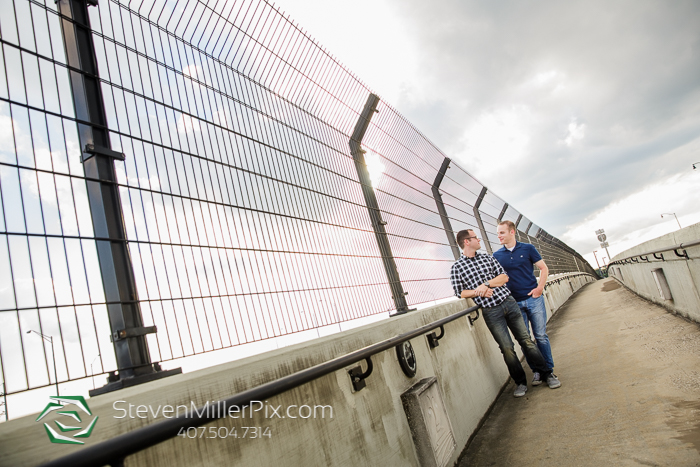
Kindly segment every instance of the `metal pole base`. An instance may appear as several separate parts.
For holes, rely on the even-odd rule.
[[[394,314],[390,314],[390,317],[393,317],[405,314],[409,312],[415,311],[418,309],[416,308],[407,308],[405,309],[397,310]]]
[[[161,370],[158,364],[154,364],[154,371],[150,373],[134,376],[121,378],[116,372],[110,372],[107,381],[108,381],[106,385],[89,391],[89,396],[92,397],[125,388],[153,381],[182,373],[182,368],[177,368],[169,370]]]

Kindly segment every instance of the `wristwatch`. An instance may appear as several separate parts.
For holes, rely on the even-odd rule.
[[[492,287],[490,286],[488,282],[486,282],[482,285],[485,285],[487,288],[491,289]]]

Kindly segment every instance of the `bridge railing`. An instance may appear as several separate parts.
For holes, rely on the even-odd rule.
[[[458,252],[453,234],[466,227],[480,232],[489,251],[497,247],[496,224],[504,218],[517,222],[519,238],[537,245],[553,273],[593,270],[576,252],[519,213],[444,154],[397,111],[376,96],[371,113],[364,113],[372,94],[369,88],[274,5],[261,0],[229,1],[8,0],[0,22],[0,367],[12,417],[12,397],[25,391],[78,381],[109,373],[109,389],[118,389],[124,377],[148,381],[179,365],[183,358],[370,316],[406,312],[414,305],[453,296],[447,273]]]
[[[623,252],[616,256],[607,268],[608,275],[615,278],[637,294],[689,319],[700,322],[700,279],[697,273],[700,259],[700,242],[698,235],[700,231],[700,224],[696,224],[667,235],[663,236]]]

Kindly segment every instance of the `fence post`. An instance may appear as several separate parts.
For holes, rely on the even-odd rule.
[[[377,110],[379,99],[375,94],[370,94],[361,115],[356,124],[349,145],[354,161],[374,232],[379,248],[397,312],[396,315],[405,313],[409,311],[404,291],[399,276],[385,228],[386,222],[382,220],[381,214],[364,157],[365,150],[361,148],[361,143],[373,115]]]
[[[500,222],[503,220],[503,217],[505,214],[509,205],[508,203],[504,203],[504,205],[501,211],[497,220]]]
[[[437,174],[432,187],[433,196],[437,206],[438,212],[440,214],[443,226],[448,238],[449,243],[455,259],[456,260],[460,259],[461,253],[456,241],[455,234],[452,228],[451,223],[446,211],[439,189],[441,183],[452,160],[446,157],[445,156],[441,167]]]
[[[488,253],[491,254],[493,253],[490,243],[480,215],[479,208],[487,192],[487,187],[483,186],[481,191],[473,207],[474,215],[476,219],[485,245]]]
[[[64,43],[68,59],[69,71],[78,128],[88,195],[99,262],[118,369],[111,373],[105,386],[89,391],[92,396],[179,373],[181,369],[162,371],[158,363],[151,362],[145,335],[156,332],[156,326],[144,327],[142,319],[126,237],[115,168],[114,159],[125,160],[124,154],[112,150],[109,138],[87,6],[98,6],[97,0],[60,0],[58,4]]]

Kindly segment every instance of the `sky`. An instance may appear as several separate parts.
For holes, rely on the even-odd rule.
[[[682,228],[700,221],[700,163],[695,171],[691,165],[700,161],[700,3],[696,1],[578,1],[562,2],[369,0],[279,0],[275,4],[384,100],[398,110],[445,153],[535,223],[574,248],[595,266],[592,250],[598,250],[598,260],[605,258],[594,231],[605,228],[612,256],[642,242],[679,229],[675,217],[660,215],[674,212]]]

